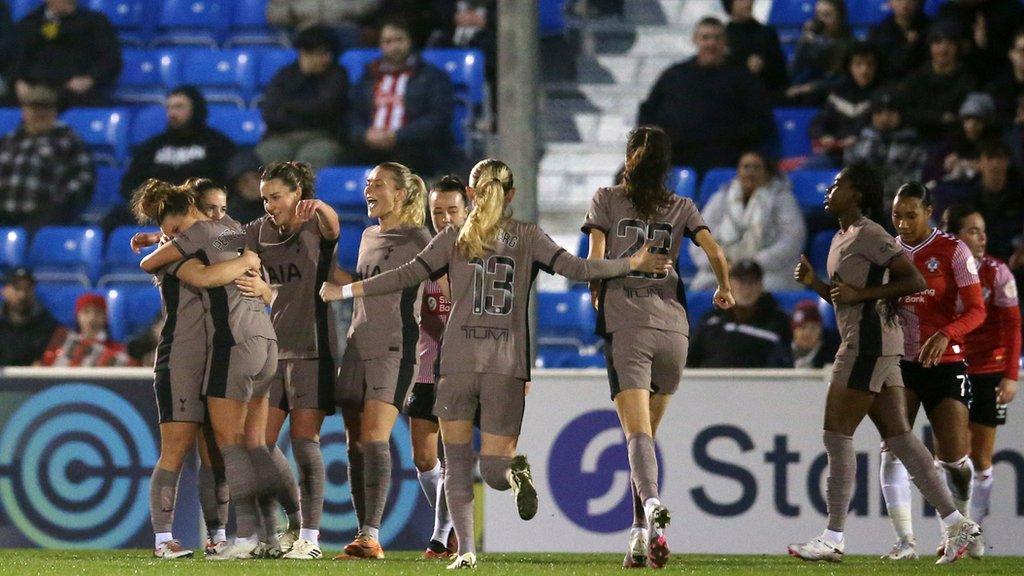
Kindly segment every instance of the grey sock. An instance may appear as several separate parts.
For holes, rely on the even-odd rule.
[[[205,526],[208,533],[225,528],[228,518],[229,492],[223,468],[212,468],[208,466],[201,466],[199,473],[199,495]]]
[[[628,459],[632,474],[633,483],[637,490],[641,502],[645,502],[651,498],[659,498],[658,473],[658,466],[653,438],[645,433],[634,433],[628,438],[627,449]]]
[[[444,484],[445,495],[451,514],[459,544],[459,554],[475,552],[474,530],[473,487],[472,474],[476,458],[471,444],[449,444],[445,443],[445,456],[446,460]]]
[[[954,499],[965,502],[969,500],[972,490],[972,482],[974,474],[974,469],[973,464],[968,456],[965,456],[958,461],[954,462],[948,462],[940,461],[939,464],[945,471],[945,475],[948,487]],[[967,512],[961,509],[966,517]]]
[[[299,469],[300,487],[299,491],[302,522],[303,529],[319,530],[324,500],[325,470],[319,441],[307,439],[292,439],[293,452]]]
[[[298,488],[294,475],[287,459],[279,447],[275,444],[267,447],[274,468],[279,476],[280,485],[276,497],[288,518],[290,529],[298,529],[300,525],[300,504]]]
[[[365,513],[366,508],[365,504],[364,475],[364,462],[363,453],[361,449],[350,444],[347,447],[348,464],[347,468],[349,484],[352,500],[353,507],[357,517],[358,526],[362,527],[365,523]]]
[[[366,518],[363,525],[379,529],[383,515],[391,482],[391,464],[390,443],[386,442],[363,442],[365,467],[364,481],[366,512]]]
[[[480,455],[480,472],[482,477],[487,485],[496,490],[501,491],[509,490],[511,487],[508,478],[508,473],[511,466],[512,458],[492,455]]]
[[[638,492],[634,483],[631,480],[631,491],[633,499],[633,522],[632,527],[637,528],[646,528],[646,516],[644,508],[643,500],[641,500]]]
[[[828,529],[837,532],[843,532],[848,511],[854,488],[856,471],[856,459],[853,446],[853,437],[832,432],[826,430],[823,434],[823,440],[828,458],[829,472],[827,480],[826,497],[828,516]]]
[[[248,451],[242,446],[230,446],[222,449],[226,475],[236,514],[236,536],[246,538],[250,537],[257,533],[258,525],[258,515],[256,497],[258,483],[255,470]]]
[[[908,431],[902,434],[884,439],[891,451],[904,465],[911,479],[927,502],[939,512],[943,518],[953,513],[956,509],[951,493],[939,476],[933,463],[931,455],[925,446],[912,432]]]
[[[261,540],[267,542],[277,534],[277,512],[279,508],[277,495],[284,490],[285,482],[276,469],[269,449],[266,445],[247,449],[256,474],[257,484],[256,499],[260,514]]]
[[[172,531],[174,512],[176,501],[176,492],[180,471],[169,471],[155,466],[151,475],[150,496],[150,506],[152,526],[154,533],[163,533]]]
[[[279,506],[275,493],[269,492],[265,492],[257,497],[257,506],[259,514],[260,536],[261,541],[273,546],[278,545],[277,530],[278,532],[277,519],[277,513]]]

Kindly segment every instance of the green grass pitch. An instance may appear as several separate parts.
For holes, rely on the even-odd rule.
[[[445,574],[445,563],[419,560],[418,553],[408,552],[389,553],[385,561],[283,561],[206,562],[200,558],[171,561],[158,561],[149,556],[149,551],[84,551],[0,550],[0,575],[104,575],[213,575],[217,576],[362,575],[387,576]],[[967,558],[951,566],[935,566],[932,559],[901,563],[886,563],[874,557],[862,556],[849,557],[841,564],[807,564],[780,554],[775,556],[703,555],[675,555],[662,573],[696,575],[779,574],[820,575],[961,574],[965,575],[1024,574],[1024,557],[988,557],[978,562]],[[567,575],[590,576],[633,573],[620,568],[621,555],[603,554],[484,554],[474,574],[516,575]]]

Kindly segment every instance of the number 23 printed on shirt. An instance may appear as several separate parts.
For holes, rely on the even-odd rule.
[[[475,258],[468,261],[474,269],[473,314],[506,315],[510,314],[513,308],[514,300],[513,286],[515,274],[515,262],[511,257],[500,255],[493,255],[485,259]]]
[[[673,228],[671,224],[657,222],[651,223],[636,219],[622,219],[618,221],[616,233],[619,238],[626,238],[631,235],[635,236],[632,244],[617,257],[622,258],[630,258],[639,251],[647,241],[653,242],[652,250],[662,254],[668,254],[672,241],[672,234]],[[658,279],[664,279],[668,275],[664,273],[646,273],[633,271],[627,276],[633,278]]]

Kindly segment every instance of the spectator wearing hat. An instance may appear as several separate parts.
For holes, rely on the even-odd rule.
[[[94,180],[93,164],[88,149],[71,128],[58,120],[58,95],[53,89],[41,85],[24,88],[20,93],[22,121],[15,130],[0,139],[0,225],[17,225],[31,229],[46,225],[66,223],[77,217],[78,210],[91,193]]]
[[[821,111],[812,122],[808,130],[815,154],[808,167],[835,168],[841,163],[844,150],[854,143],[862,129],[868,124],[870,116],[870,99],[879,86],[879,60],[874,47],[866,43],[858,42],[849,50],[844,65],[845,77],[837,87],[829,94]]]
[[[1024,122],[1024,116],[1018,113],[1020,100],[1024,93],[1024,29],[1020,29],[1014,35],[1008,54],[1010,65],[1002,69],[986,87],[986,91],[993,97],[995,103],[997,119],[1000,126],[1007,127],[1015,124]]]
[[[1018,0],[952,0],[942,4],[939,8],[937,19],[950,21],[958,26],[961,36],[966,39],[967,49],[965,55],[965,64],[976,76],[984,81],[989,80],[1006,66],[1007,53],[1013,42],[1014,33],[1024,24],[1024,9]]]
[[[927,150],[914,128],[903,125],[903,115],[904,105],[898,94],[887,90],[882,90],[871,99],[871,124],[862,130],[856,142],[845,150],[844,159],[845,164],[866,163],[885,175],[884,208],[887,214],[898,189],[906,181],[919,179],[927,157]]]
[[[58,327],[36,365],[43,366],[72,367],[103,367],[128,366],[134,364],[122,345],[109,339],[107,332],[108,323],[106,302],[102,295],[95,293],[86,293],[77,299],[75,305],[76,330],[70,330],[64,327]]]
[[[995,103],[991,96],[983,92],[974,92],[969,94],[960,107],[958,114],[960,122],[953,132],[947,136],[941,144],[934,148],[924,169],[922,179],[927,182],[938,181],[970,180],[977,172],[977,164],[982,142],[1002,139],[1001,131],[996,121]]]
[[[255,150],[265,164],[283,161],[297,161],[309,163],[315,170],[337,164],[342,154],[341,137],[346,133],[345,118],[347,107],[348,80],[345,70],[336,62],[339,51],[338,41],[330,30],[322,26],[316,26],[300,31],[293,43],[299,52],[298,61],[278,71],[264,93],[260,109],[268,131]]]
[[[928,51],[925,40],[929,21],[923,10],[924,0],[890,0],[891,13],[883,20],[871,28],[868,37],[868,42],[876,47],[881,58],[881,73],[889,78],[901,78],[925,63],[928,55]]]
[[[773,296],[764,290],[762,281],[764,276],[761,266],[752,260],[741,260],[733,264],[730,272],[735,306],[726,310],[714,309],[700,321],[690,347],[687,365],[691,367],[726,368],[751,368],[792,367],[791,346],[792,334],[788,315],[781,309]]]
[[[78,0],[46,0],[43,5],[30,12],[16,26],[17,50],[13,65],[16,90],[19,97],[33,85],[42,84],[59,91],[67,106],[92,106],[105,104],[120,72],[122,64],[120,46],[115,29],[104,14],[79,6]]]
[[[10,270],[3,278],[2,297],[0,304],[0,366],[29,366],[41,356],[57,327],[57,323],[50,313],[38,302],[35,293],[35,280],[30,271],[24,268]]]
[[[794,368],[821,368],[834,362],[840,341],[837,332],[824,330],[823,324],[817,301],[813,300],[805,300],[798,303],[791,317],[791,326],[793,337],[791,348]]]
[[[906,78],[902,84],[903,97],[905,101],[905,120],[908,126],[916,128],[920,136],[928,143],[937,143],[954,127],[958,120],[957,112],[967,95],[974,90],[977,84],[975,77],[962,66],[959,51],[962,38],[956,24],[948,22],[937,22],[930,27],[928,37],[929,61]]]
[[[1016,241],[1024,227],[1024,181],[1019,170],[1010,162],[1010,149],[1001,141],[993,141],[982,144],[978,164],[978,173],[970,184],[967,201],[976,207],[985,219],[988,242],[988,253],[997,258],[1005,260],[1012,255]],[[936,193],[936,209],[939,210],[939,197]],[[950,198],[946,205],[954,203],[958,199]]]
[[[701,211],[707,225],[713,230],[729,261],[733,262],[746,259],[754,261],[766,272],[762,280],[764,289],[771,291],[799,289],[788,268],[798,257],[803,247],[806,235],[804,219],[787,179],[776,171],[772,162],[761,152],[748,151],[741,156],[737,169],[737,175],[712,196]],[[694,245],[688,248],[694,262],[698,262],[698,271],[690,285],[691,290],[707,290],[718,286],[715,275],[699,247]]]
[[[730,64],[744,67],[754,76],[760,80],[766,94],[775,99],[780,98],[789,84],[786,59],[782,51],[780,41],[776,30],[757,21],[753,14],[753,0],[721,0],[723,8],[730,17],[725,29],[729,52],[728,59]]]

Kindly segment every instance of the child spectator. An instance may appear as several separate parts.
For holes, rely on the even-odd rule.
[[[75,303],[76,331],[59,326],[36,365],[43,366],[76,367],[98,367],[129,366],[134,364],[122,345],[109,339],[107,332],[108,324],[106,301],[101,294],[87,293],[79,297]]]

